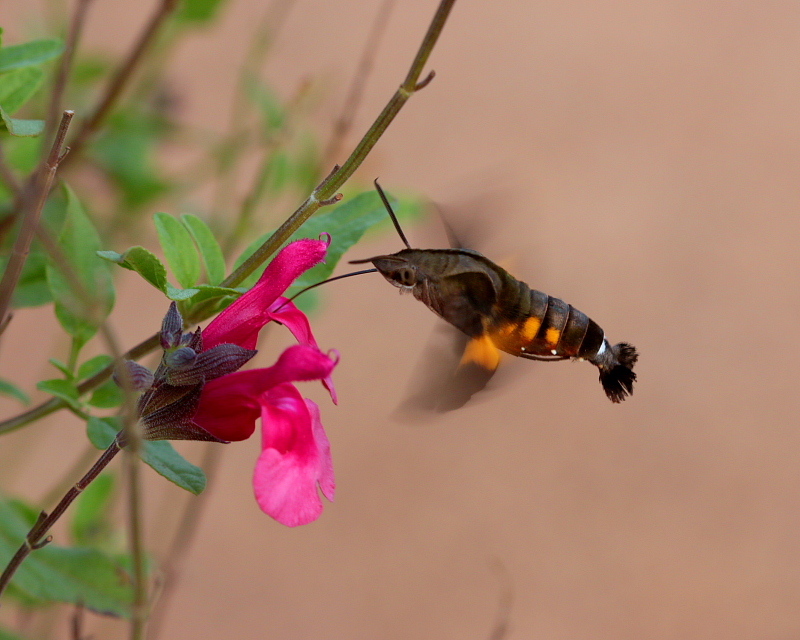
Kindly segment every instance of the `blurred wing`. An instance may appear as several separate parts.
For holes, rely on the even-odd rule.
[[[467,347],[474,342],[461,332],[450,326],[443,325],[435,331],[411,380],[407,397],[398,408],[399,413],[405,417],[435,412],[447,412],[464,406],[474,394],[484,389],[495,373],[497,366],[491,367],[491,359],[481,362],[481,358],[465,357],[469,351]]]

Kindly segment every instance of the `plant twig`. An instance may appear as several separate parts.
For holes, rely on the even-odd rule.
[[[32,551],[43,547],[52,540],[52,536],[47,536],[48,532],[75,499],[101,472],[120,450],[116,439],[112,444],[100,457],[91,468],[63,497],[50,514],[42,512],[35,524],[27,535],[24,542],[8,564],[0,577],[0,595],[5,590],[14,574],[22,562]]]
[[[178,0],[161,0],[155,12],[151,17],[128,56],[120,66],[110,82],[108,88],[90,117],[82,123],[71,144],[72,152],[68,160],[68,164],[81,154],[85,145],[102,123],[129,82],[131,78],[169,16],[174,12],[178,5]]]
[[[312,193],[278,230],[254,254],[223,282],[223,286],[236,286],[280,248],[305,221],[324,204],[332,202],[332,197],[359,166],[413,92],[427,85],[434,73],[429,74],[422,82],[417,81],[456,0],[442,0],[404,82],[395,94],[343,166],[335,169]],[[54,397],[40,405],[0,423],[0,434],[14,430],[66,406],[66,402]],[[128,359],[136,359],[148,353],[160,345],[157,333],[127,352],[124,357]],[[112,374],[113,367],[109,366],[78,386],[81,395],[99,386]],[[190,325],[206,320],[212,313],[205,311],[185,318],[186,323]]]
[[[335,163],[343,143],[353,124],[366,84],[371,72],[376,52],[386,28],[395,0],[384,0],[377,13],[363,50],[361,58],[339,115],[334,124],[332,134],[323,156],[323,166],[329,166]]]
[[[16,240],[4,274],[0,283],[0,325],[7,325],[6,318],[13,293],[16,287],[38,226],[43,207],[49,195],[55,175],[69,148],[62,152],[62,146],[75,111],[68,110],[63,113],[57,134],[48,157],[35,173],[32,182],[35,186],[29,198],[24,198],[25,214],[19,234]]]

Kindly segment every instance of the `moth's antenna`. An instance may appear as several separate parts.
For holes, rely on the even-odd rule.
[[[411,250],[411,246],[405,236],[384,192],[378,182],[376,177],[374,184],[380,196],[383,203],[387,210],[398,233],[407,248]]]
[[[274,311],[278,311],[284,307],[287,303],[292,301],[300,295],[312,289],[324,284],[349,277],[378,271],[377,269],[373,268],[341,275],[324,280],[304,288],[287,300],[279,307]]]

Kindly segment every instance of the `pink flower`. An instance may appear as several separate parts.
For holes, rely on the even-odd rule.
[[[312,522],[321,514],[323,506],[317,486],[330,501],[334,499],[335,483],[328,439],[321,424],[317,404],[302,397],[292,382],[321,379],[336,403],[335,391],[330,376],[337,362],[319,350],[305,315],[281,295],[299,275],[322,260],[327,250],[325,241],[301,240],[286,246],[268,266],[255,286],[222,312],[202,333],[203,352],[225,342],[249,349],[255,348],[259,331],[270,320],[285,324],[301,344],[287,348],[272,367],[234,372],[205,382],[193,421],[213,435],[224,440],[244,440],[254,433],[256,419],[260,417],[262,422],[262,452],[257,461],[253,481],[256,499],[262,510],[282,524],[295,526]]]

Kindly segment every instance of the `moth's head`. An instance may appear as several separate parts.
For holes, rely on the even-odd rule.
[[[420,279],[420,275],[415,264],[404,258],[396,254],[392,255],[381,255],[366,259],[351,261],[351,264],[370,263],[379,271],[390,284],[399,288],[408,290],[417,285]]]

